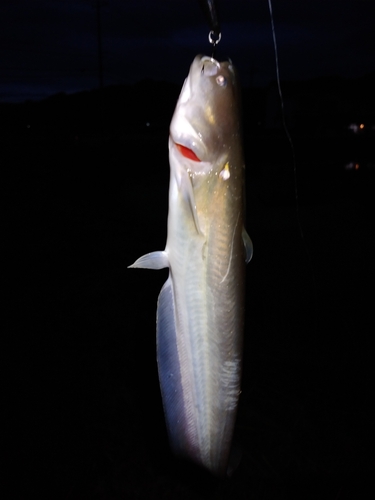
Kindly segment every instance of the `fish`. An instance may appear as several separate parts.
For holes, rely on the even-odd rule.
[[[170,445],[175,454],[194,462],[216,475],[222,476],[227,474],[240,390],[242,362],[245,296],[245,266],[252,256],[252,242],[244,227],[245,197],[245,167],[242,142],[239,83],[237,73],[231,61],[220,62],[210,56],[198,55],[194,60],[183,86],[170,124],[169,147],[170,177],[166,249],[149,253],[139,258],[129,267],[153,269],[169,268],[169,275],[159,295],[157,307],[157,361],[160,386],[166,423]]]

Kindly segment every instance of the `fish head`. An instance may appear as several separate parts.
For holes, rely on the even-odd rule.
[[[222,169],[231,148],[241,144],[241,129],[239,107],[240,94],[237,73],[231,61],[219,62],[211,57],[198,55],[193,62],[180,94],[172,120],[170,128],[170,157],[182,156],[191,161],[184,162],[192,175],[207,174],[216,169]]]

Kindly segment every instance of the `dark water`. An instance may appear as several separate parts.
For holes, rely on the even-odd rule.
[[[7,395],[4,401],[10,447],[5,456],[14,498],[26,498],[35,490],[39,497],[77,499],[177,498],[280,499],[286,498],[337,499],[359,498],[359,492],[373,473],[369,446],[372,357],[374,258],[374,170],[361,167],[373,162],[367,147],[337,139],[306,138],[295,143],[299,202],[299,214],[296,210],[293,165],[288,144],[276,137],[246,137],[247,173],[247,225],[254,244],[254,257],[248,268],[243,388],[235,440],[242,451],[242,460],[231,481],[218,481],[193,466],[176,460],[169,451],[161,406],[155,359],[155,314],[157,297],[167,273],[127,269],[127,265],[146,252],[165,248],[168,180],[167,136],[138,136],[110,139],[8,141],[1,153],[3,200],[3,227],[5,310],[6,378]],[[360,163],[360,168],[344,168],[350,162]]]

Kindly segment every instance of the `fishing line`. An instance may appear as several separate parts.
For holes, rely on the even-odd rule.
[[[274,48],[275,56],[276,74],[277,84],[280,101],[281,113],[283,128],[288,139],[291,148],[293,161],[294,181],[294,186],[296,206],[296,214],[297,222],[300,234],[302,240],[304,240],[304,236],[300,219],[300,215],[298,197],[298,188],[296,170],[296,161],[294,145],[286,123],[285,115],[284,102],[281,86],[280,79],[279,69],[278,50],[277,45],[276,34],[274,24],[272,5],[271,0],[268,0],[268,3],[271,21],[272,32]]]
[[[284,101],[281,87],[279,69],[278,49],[277,45],[276,34],[274,23],[272,4],[272,0],[268,0],[268,3],[270,15],[273,40],[275,57],[276,75],[278,91],[280,102],[281,114],[283,127],[291,148],[293,163],[294,183],[295,203],[296,219],[299,232],[308,259],[313,286],[315,302],[315,306],[317,309],[317,295],[315,277],[315,275],[311,255],[307,243],[305,239],[300,216],[298,187],[297,176],[297,168],[294,144],[287,126],[285,116]],[[314,316],[314,324],[316,320]]]
[[[212,53],[211,57],[215,59],[215,51],[217,46],[221,39],[221,31],[218,12],[217,5],[215,0],[200,0],[200,4],[204,13],[209,24],[211,29],[208,36],[209,41],[212,46]]]

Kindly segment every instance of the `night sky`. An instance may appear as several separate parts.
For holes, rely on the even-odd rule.
[[[94,0],[8,0],[0,2],[0,101],[7,102],[44,98],[58,92],[70,93],[99,87],[98,66],[98,3]],[[198,0],[107,0],[99,2],[102,48],[103,85],[133,83],[146,78],[182,83],[195,54],[211,50],[207,40],[209,27]],[[298,2],[290,0],[273,0],[273,13],[279,52],[280,75],[283,80],[298,80],[331,75],[358,77],[374,71],[375,64],[373,50],[375,45],[373,25],[374,3],[369,0],[319,0]],[[238,68],[244,85],[264,85],[275,78],[275,61],[270,18],[267,0],[218,0],[222,37],[217,56],[220,60],[230,56]]]

